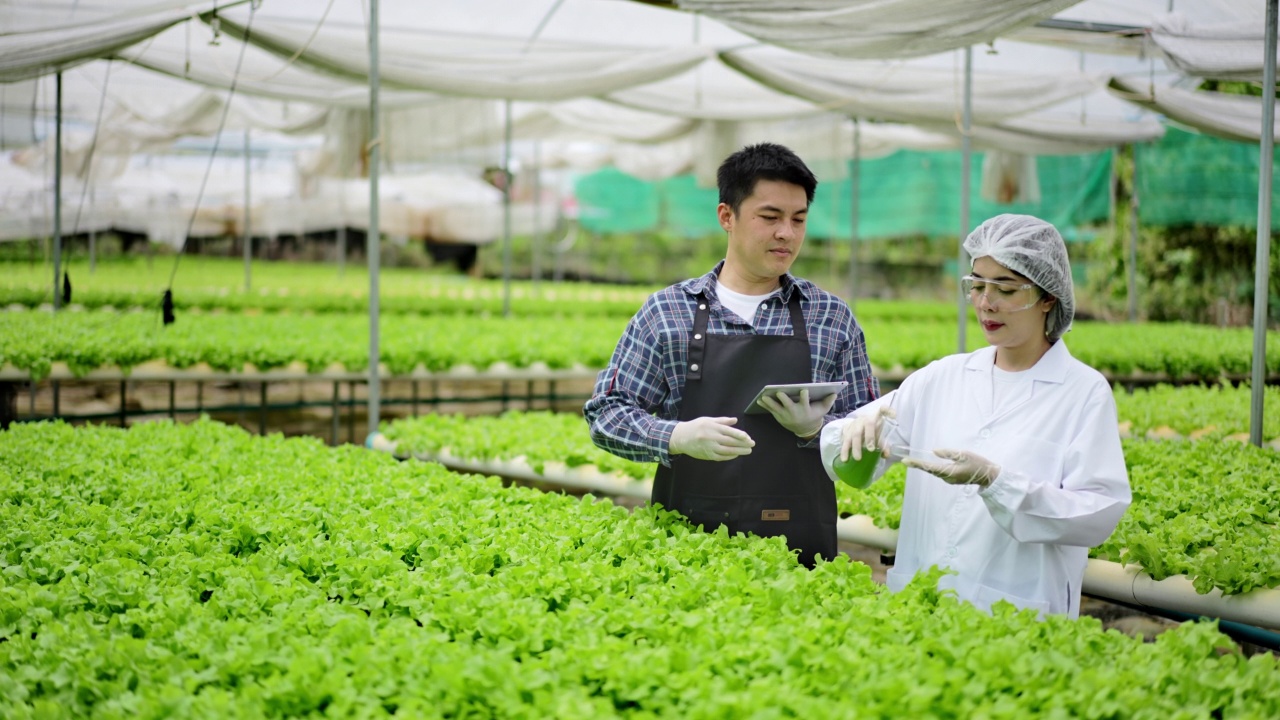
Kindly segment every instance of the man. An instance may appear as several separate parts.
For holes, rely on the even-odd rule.
[[[727,158],[718,170],[718,219],[728,238],[726,258],[707,274],[666,288],[652,295],[632,319],[583,410],[596,445],[624,458],[659,462],[651,501],[686,515],[692,524],[771,536],[784,535],[805,565],[836,555],[836,510],[834,489],[821,464],[816,438],[825,423],[874,400],[878,387],[869,367],[863,334],[845,302],[788,272],[804,242],[806,216],[818,182],[801,160],[786,147],[767,143],[744,148]],[[745,408],[765,384],[848,381],[841,394],[811,404],[804,394],[797,403],[780,394],[765,401],[769,414],[744,414]]]

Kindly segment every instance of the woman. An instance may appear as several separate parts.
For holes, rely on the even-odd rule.
[[[1074,312],[1072,280],[1064,241],[1052,225],[1029,215],[1000,215],[981,224],[963,243],[972,259],[972,274],[962,280],[990,346],[972,353],[948,356],[912,373],[898,389],[823,428],[821,444],[824,465],[834,482],[833,461],[879,449],[886,458],[876,470],[881,475],[889,463],[901,460],[908,469],[895,566],[888,572],[887,585],[897,592],[920,570],[936,565],[951,570],[938,585],[985,609],[1002,599],[1022,608],[1077,617],[1088,548],[1103,542],[1113,531],[1131,500],[1111,386],[1099,373],[1072,357],[1061,337],[1070,327]],[[921,459],[921,451],[931,451],[937,458]]]

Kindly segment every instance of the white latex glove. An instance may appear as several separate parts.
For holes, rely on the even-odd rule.
[[[882,442],[883,428],[886,418],[896,418],[896,412],[890,407],[881,405],[875,413],[868,415],[856,416],[842,428],[840,460],[845,462],[851,457],[855,460],[860,460],[864,449],[883,453]]]
[[[750,454],[751,450],[755,443],[746,432],[732,427],[738,421],[735,417],[701,417],[693,420],[677,423],[670,436],[669,455],[687,455],[697,459],[715,461],[723,461]]]
[[[961,450],[939,449],[932,451],[935,455],[953,461],[949,463],[930,462],[907,456],[902,461],[904,465],[922,470],[936,476],[950,484],[972,484],[986,488],[1000,474],[1000,467],[979,455]]]
[[[801,389],[799,401],[793,401],[784,392],[778,391],[774,397],[765,396],[760,399],[759,404],[770,412],[780,425],[802,438],[809,438],[817,434],[822,428],[825,422],[825,416],[833,406],[837,398],[837,394],[833,394],[815,404],[810,402],[808,389]]]

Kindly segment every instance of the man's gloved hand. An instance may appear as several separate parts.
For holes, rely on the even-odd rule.
[[[768,410],[783,427],[802,438],[809,438],[817,434],[823,427],[825,415],[829,412],[838,397],[834,394],[816,403],[810,403],[808,389],[803,389],[800,393],[799,401],[793,401],[783,391],[776,392],[775,397],[763,396],[758,403]]]
[[[755,443],[746,432],[732,427],[738,421],[734,417],[701,417],[693,420],[678,423],[672,431],[668,449],[670,455],[686,455],[700,460],[723,461],[750,454],[751,450]]]
[[[935,455],[953,461],[949,463],[931,462],[910,457],[904,458],[903,464],[932,474],[950,484],[971,484],[986,488],[999,475],[1001,467],[979,455],[961,450],[940,449],[932,451]]]
[[[882,452],[881,441],[885,419],[897,417],[892,407],[882,406],[873,414],[855,417],[842,428],[840,461],[846,461],[851,457],[855,460],[860,460],[864,450]]]

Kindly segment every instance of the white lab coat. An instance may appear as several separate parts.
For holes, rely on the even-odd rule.
[[[839,456],[841,431],[853,416],[874,413],[879,406],[891,403],[898,420],[885,425],[884,438],[889,445],[906,445],[915,450],[962,449],[977,453],[1002,467],[998,476],[985,490],[972,485],[952,485],[918,469],[908,469],[895,564],[886,577],[890,590],[899,591],[920,570],[936,565],[956,571],[941,580],[938,587],[954,589],[959,597],[985,609],[1001,598],[1021,608],[1076,617],[1089,548],[1107,540],[1132,499],[1119,436],[1116,409],[1111,388],[1101,374],[1072,357],[1061,339],[1029,370],[1031,381],[1017,385],[1023,395],[1012,399],[998,415],[992,412],[994,347],[940,359],[911,374],[897,390],[824,427],[821,438],[822,459],[829,475],[836,480],[831,463]],[[881,461],[876,477],[901,457]]]

